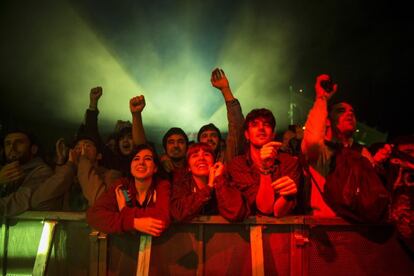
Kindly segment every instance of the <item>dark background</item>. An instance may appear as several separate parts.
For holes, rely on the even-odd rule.
[[[293,121],[299,124],[303,124],[313,98],[313,85],[316,75],[328,72],[339,85],[337,100],[343,99],[353,104],[358,118],[369,130],[382,134],[376,137],[391,139],[398,135],[414,133],[411,80],[413,59],[413,17],[408,3],[392,1],[120,1],[69,1],[2,1],[0,5],[1,111],[0,123],[3,129],[15,124],[31,128],[47,141],[53,141],[61,136],[70,138],[76,130],[88,105],[89,89],[99,85],[105,87],[100,106],[100,124],[103,133],[111,132],[117,119],[130,120],[128,101],[132,96],[143,94],[147,97],[147,106],[144,112],[144,123],[151,138],[158,141],[165,130],[172,126],[181,126],[189,133],[196,133],[200,126],[212,121],[225,131],[227,125],[222,98],[209,83],[211,70],[218,66],[226,71],[235,95],[241,102],[245,114],[254,107],[269,107],[276,114],[279,134],[290,124],[288,114],[290,99],[295,103]]]

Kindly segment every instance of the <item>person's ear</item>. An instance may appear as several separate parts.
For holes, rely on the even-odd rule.
[[[101,153],[97,153],[96,160],[101,160],[102,158],[102,154]]]
[[[245,129],[244,134],[246,141],[249,141],[249,134],[247,129],[246,131]]]
[[[34,156],[38,153],[38,149],[39,149],[37,145],[31,145],[30,151],[32,156]]]

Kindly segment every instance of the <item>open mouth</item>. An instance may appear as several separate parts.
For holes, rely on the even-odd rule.
[[[197,169],[202,170],[208,170],[208,164],[206,163],[200,163],[196,165]]]
[[[138,166],[140,167],[137,167],[134,169],[138,172],[146,172],[146,167]]]

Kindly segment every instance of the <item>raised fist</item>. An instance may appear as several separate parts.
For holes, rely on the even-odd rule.
[[[229,88],[229,82],[223,70],[218,68],[217,68],[213,70],[211,76],[211,82],[212,86],[221,90],[225,88]]]
[[[326,87],[324,87],[324,83],[332,81],[330,76],[326,74],[322,74],[317,77],[315,85],[316,98],[320,98],[323,97],[327,99],[329,99],[333,96],[332,95],[336,93],[338,86],[337,84],[333,84],[331,88],[332,88],[332,91],[326,90]]]
[[[103,92],[102,87],[95,87],[90,90],[90,101],[93,102],[97,102],[102,95]]]
[[[139,113],[141,113],[145,106],[146,105],[144,96],[142,95],[138,96],[137,96],[130,99],[130,110],[132,114]]]

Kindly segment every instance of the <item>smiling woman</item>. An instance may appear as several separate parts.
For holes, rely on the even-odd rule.
[[[188,170],[186,175],[176,180],[173,184],[171,204],[171,213],[174,219],[178,221],[183,221],[190,220],[199,215],[215,215],[219,214],[231,221],[243,220],[248,214],[248,209],[243,200],[240,192],[229,185],[224,174],[224,165],[220,162],[214,163],[215,157],[213,149],[206,143],[200,143],[191,144],[187,152],[187,160]]]
[[[158,173],[159,162],[155,152],[150,146],[144,144],[137,147],[135,156],[131,162],[130,168],[131,176],[126,178],[122,178],[117,182],[104,194],[95,202],[94,206],[89,209],[87,213],[87,218],[90,225],[95,228],[106,233],[119,233],[133,230],[155,236],[159,236],[168,226],[170,221],[169,214],[170,182],[160,177]],[[121,190],[126,189],[126,196]]]

